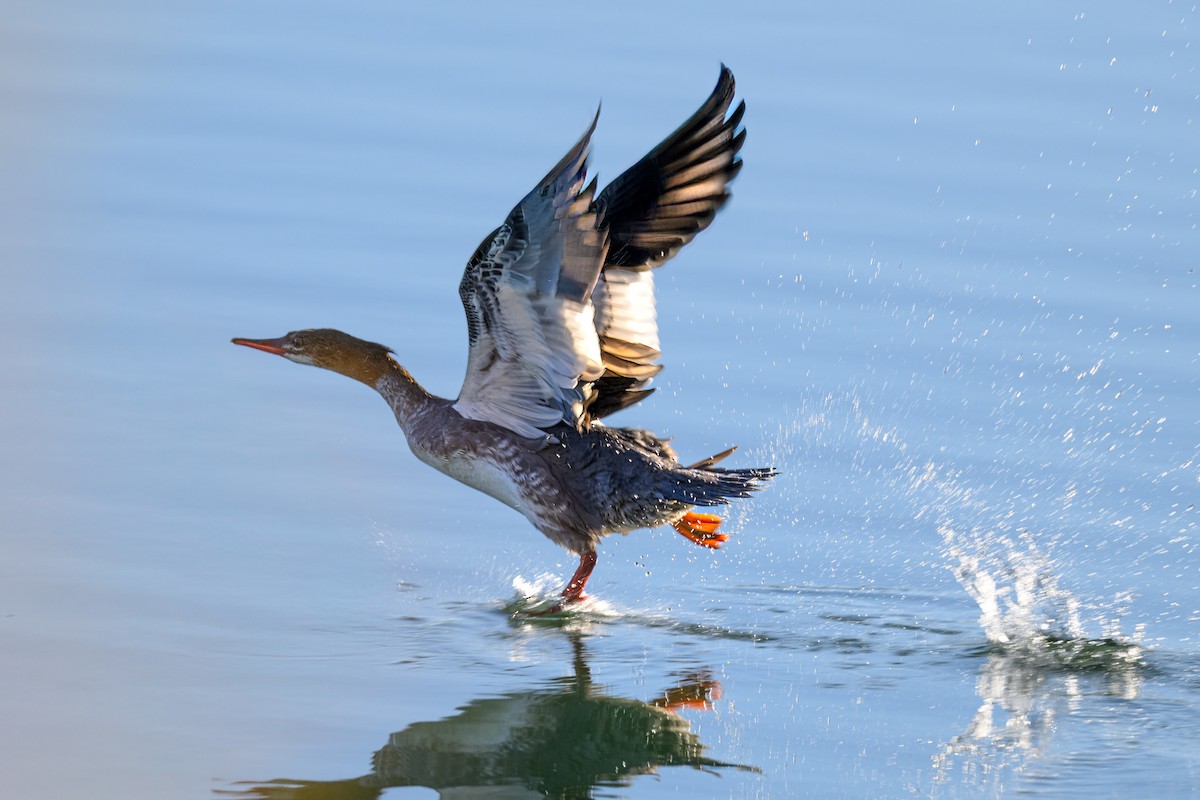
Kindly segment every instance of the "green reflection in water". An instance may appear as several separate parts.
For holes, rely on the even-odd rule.
[[[682,708],[709,709],[721,693],[721,685],[703,670],[687,676],[652,702],[610,696],[592,682],[581,637],[573,636],[574,673],[529,691],[472,701],[456,715],[437,721],[415,723],[391,735],[387,743],[373,755],[371,774],[339,781],[311,781],[292,779],[241,783],[217,794],[247,800],[353,800],[378,797],[388,787],[421,786],[436,789],[443,797],[476,796],[471,790],[490,786],[487,797],[536,798],[591,798],[595,787],[628,784],[632,777],[652,773],[662,766],[687,766],[703,769],[731,768],[757,772],[757,768],[705,758],[704,748],[688,722],[675,712]]]

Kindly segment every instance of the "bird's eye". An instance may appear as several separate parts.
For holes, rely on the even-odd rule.
[[[303,336],[299,335],[294,335],[291,342],[294,347],[298,348],[302,348],[305,344],[305,340]]]

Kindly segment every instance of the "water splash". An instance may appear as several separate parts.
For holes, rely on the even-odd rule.
[[[940,450],[930,459],[928,446],[906,442],[895,428],[871,418],[860,399],[830,396],[810,401],[773,440],[765,457],[783,469],[777,492],[792,516],[785,524],[825,533],[823,558],[830,563],[849,552],[869,569],[903,571],[924,570],[915,580],[930,582],[930,570],[947,570],[978,607],[978,624],[986,642],[961,654],[966,659],[980,662],[976,685],[979,707],[962,730],[941,744],[932,755],[933,796],[988,796],[1011,794],[1009,780],[1052,752],[1057,731],[1092,695],[1137,699],[1150,669],[1142,656],[1143,627],[1125,633],[1134,596],[1126,590],[1109,600],[1086,598],[1070,584],[1080,567],[1068,559],[1095,545],[1104,546],[1111,512],[1095,504],[1112,502],[1091,478],[1047,460],[1038,464],[965,456],[963,470]],[[912,544],[895,544],[905,537],[936,553],[929,560],[912,559]],[[864,586],[877,577],[865,574]]]
[[[865,543],[871,552],[886,556],[889,539],[897,557],[908,558],[894,543],[901,536],[940,540],[939,559],[914,565],[946,567],[980,608],[979,625],[990,646],[1056,660],[1061,665],[1109,643],[1121,651],[1121,658],[1138,659],[1141,629],[1128,636],[1121,631],[1131,596],[1085,603],[1063,585],[1061,576],[1070,573],[1054,558],[1055,545],[1075,543],[1078,534],[1067,534],[1074,520],[1065,513],[1072,506],[1042,502],[1059,481],[1052,475],[1006,483],[979,483],[951,465],[923,457],[892,428],[873,420],[858,397],[825,397],[809,401],[774,438],[767,452],[756,455],[784,468],[779,485],[781,496],[796,492],[794,508],[812,507],[820,520],[789,520],[789,525],[842,527],[844,537]],[[818,464],[818,470],[788,469],[787,464]],[[890,530],[887,537],[878,534],[881,526]],[[834,559],[838,548],[829,546]]]
[[[500,606],[503,612],[513,618],[518,618],[524,621],[537,621],[560,624],[564,622],[585,623],[616,619],[622,616],[611,604],[592,595],[586,595],[579,601],[568,606],[560,612],[543,616],[532,616],[561,600],[562,578],[548,573],[542,573],[531,580],[519,575],[513,578],[512,584],[515,595]]]
[[[926,498],[919,515],[935,520],[949,570],[980,609],[979,624],[989,643],[1037,662],[1070,668],[1102,666],[1111,656],[1114,667],[1140,661],[1143,629],[1138,625],[1130,635],[1123,632],[1123,619],[1130,596],[1127,592],[1109,604],[1096,604],[1110,611],[1101,622],[1097,637],[1089,633],[1084,617],[1084,605],[1075,594],[1059,585],[1062,570],[1032,530],[1014,527],[1013,513],[996,514],[978,494],[963,486],[958,477],[927,463],[910,482],[910,493]]]
[[[1052,635],[1070,639],[1084,639],[1085,633],[1079,610],[1080,603],[1071,593],[1061,588],[1051,562],[1037,547],[1027,532],[1021,534],[1023,547],[1005,536],[989,541],[972,543],[976,553],[969,552],[959,533],[948,525],[940,529],[952,573],[981,609],[979,623],[989,642],[1005,645],[1032,641],[1041,636]]]

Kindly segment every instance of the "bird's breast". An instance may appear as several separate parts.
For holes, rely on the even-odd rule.
[[[507,467],[513,463],[494,460],[487,456],[465,451],[436,452],[411,442],[409,447],[419,459],[453,478],[523,513],[525,509],[521,494],[521,487],[516,475]]]

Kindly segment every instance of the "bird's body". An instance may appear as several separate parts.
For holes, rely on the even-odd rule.
[[[479,247],[468,262],[459,289],[468,323],[470,354],[462,391],[454,401],[429,394],[383,347],[332,329],[305,330],[268,340],[234,339],[237,343],[338,372],[371,386],[389,403],[413,453],[423,462],[519,511],[547,537],[581,557],[580,567],[563,593],[563,604],[578,599],[596,558],[596,544],[606,534],[670,524],[697,544],[717,548],[727,537],[715,532],[720,519],[691,510],[746,496],[774,473],[768,468],[728,470],[712,466],[732,450],[687,467],[680,464],[666,441],[645,430],[604,426],[598,419],[644,399],[650,378],[660,370],[652,272],[709,223],[728,196],[726,186],[742,165],[736,156],[745,134],[738,127],[745,104],[725,118],[733,96],[733,75],[725,68],[712,96],[688,122],[596,197],[595,182],[583,186],[591,130]]]

